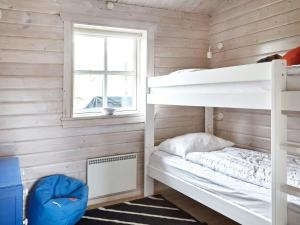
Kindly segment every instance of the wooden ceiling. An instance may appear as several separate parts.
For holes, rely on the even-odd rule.
[[[175,10],[179,11],[192,12],[199,12],[210,13],[219,6],[225,0],[118,0],[117,2],[125,4],[129,4],[157,8]]]

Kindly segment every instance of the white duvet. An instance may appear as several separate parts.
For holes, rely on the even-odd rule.
[[[237,179],[267,188],[271,188],[271,155],[267,153],[260,152],[232,147],[228,147],[221,150],[210,152],[194,152],[187,154],[186,159],[187,160],[211,169],[218,172]],[[288,156],[288,184],[298,187],[300,187],[300,159],[296,157]]]

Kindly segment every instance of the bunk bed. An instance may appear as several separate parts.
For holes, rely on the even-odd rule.
[[[145,162],[144,191],[145,197],[154,193],[154,180],[157,180],[243,225],[287,225],[289,210],[289,216],[296,216],[290,224],[298,224],[300,212],[296,206],[292,210],[288,207],[287,194],[292,195],[296,198],[300,196],[300,189],[287,184],[287,154],[300,154],[300,146],[287,142],[287,118],[284,111],[300,111],[300,91],[287,91],[287,77],[300,74],[300,66],[287,67],[285,60],[274,60],[273,62],[203,70],[197,69],[181,71],[168,75],[148,78],[147,85],[146,123],[145,128]],[[270,216],[236,201],[221,191],[227,181],[231,186],[226,188],[243,187],[241,191],[256,201],[267,201],[267,197],[256,197],[268,195],[263,189],[255,188],[255,185],[245,185],[236,179],[229,177],[217,177],[215,172],[206,168],[196,167],[192,162],[155,150],[154,139],[154,120],[155,114],[154,109],[156,104],[168,105],[205,107],[205,132],[213,134],[213,107],[241,108],[250,109],[262,109],[271,111],[271,168],[272,172],[270,194],[271,201],[263,206],[270,207]],[[195,174],[189,174],[189,167],[200,171],[197,175],[199,179],[203,173],[207,179],[217,179],[218,182],[214,182],[215,189],[210,186],[205,188],[206,184],[196,179]],[[183,165],[180,169],[177,165]]]

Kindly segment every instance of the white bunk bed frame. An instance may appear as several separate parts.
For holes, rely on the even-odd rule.
[[[287,91],[286,79],[288,75],[300,74],[300,67],[287,67],[285,60],[276,60],[269,63],[255,64],[200,71],[196,73],[189,73],[185,75],[181,75],[175,74],[148,78],[146,113],[145,140],[145,158],[144,195],[147,196],[154,194],[154,180],[157,180],[193,199],[226,216],[243,225],[287,225],[287,194],[299,196],[300,189],[287,185],[287,176],[286,163],[287,153],[300,153],[300,146],[289,144],[287,141],[287,118],[282,111],[300,111],[300,91]],[[205,132],[213,133],[213,107],[242,108],[271,110],[271,147],[272,169],[272,220],[268,219],[232,202],[225,199],[213,193],[191,184],[167,172],[149,165],[149,158],[154,150],[154,130],[155,104],[186,106],[198,106],[205,107]],[[216,84],[242,82],[253,82],[255,81],[270,81],[271,85],[271,90],[266,92],[242,93],[197,93],[197,86],[208,84]],[[158,95],[155,90],[160,90]]]

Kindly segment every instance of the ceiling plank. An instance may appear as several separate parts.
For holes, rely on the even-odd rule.
[[[173,10],[180,11],[198,13],[205,13],[209,14],[213,12],[220,4],[224,2],[224,0],[150,0],[152,1],[146,0],[119,0],[118,3],[141,6],[157,8]]]

